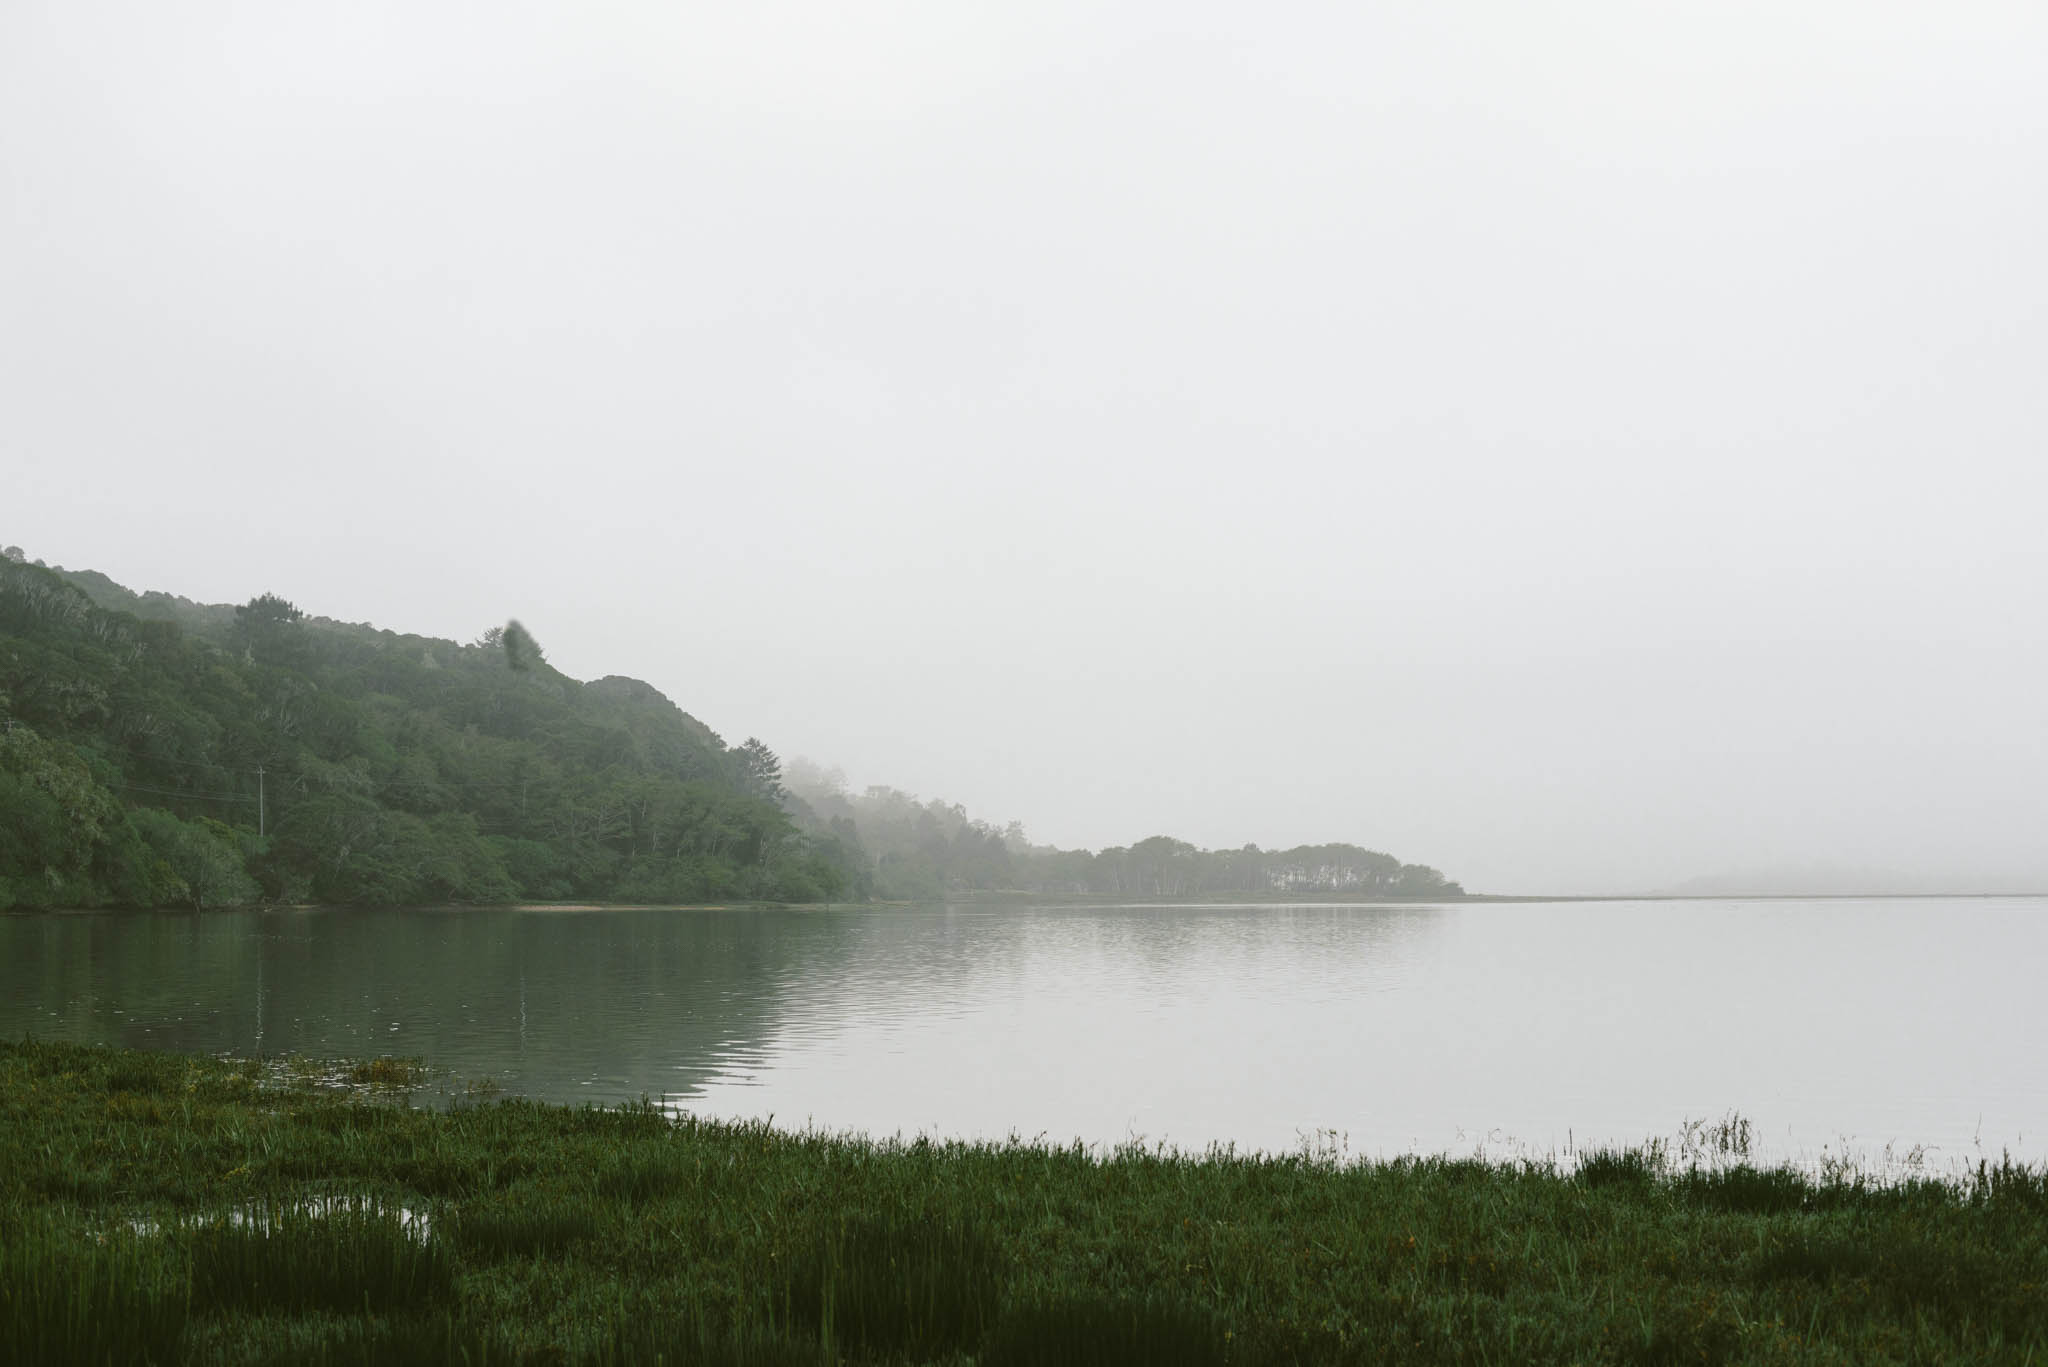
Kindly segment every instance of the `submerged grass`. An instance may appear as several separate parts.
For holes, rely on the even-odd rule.
[[[1884,1185],[1835,1169],[1816,1176],[1754,1165],[1739,1120],[1687,1132],[1676,1147],[1589,1153],[1572,1166],[1424,1159],[1353,1165],[1316,1152],[1284,1157],[868,1140],[670,1117],[647,1107],[578,1110],[513,1100],[437,1113],[333,1091],[327,1071],[29,1043],[0,1046],[0,1362],[173,1364],[749,1364],[1256,1364],[2048,1363],[2048,1171],[2006,1162],[1949,1180]]]

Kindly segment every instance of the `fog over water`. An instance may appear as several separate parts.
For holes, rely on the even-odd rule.
[[[13,0],[0,8],[0,544],[207,601],[278,591],[311,612],[462,639],[516,614],[569,674],[644,676],[714,728],[1027,827],[1034,840],[1100,847],[1165,832],[1205,845],[1358,840],[1490,891],[1645,891],[1723,873],[1874,887],[2048,888],[2048,386],[2048,7],[2022,3],[1239,5],[351,4]]]
[[[2048,1084],[2037,1062],[2048,1002],[2036,988],[2048,931],[2043,898],[1358,905],[1323,904],[660,909],[589,912],[377,908],[0,917],[0,1034],[205,1053],[421,1057],[436,1074],[426,1102],[487,1078],[509,1092],[567,1104],[654,1101],[705,1116],[775,1118],[784,1126],[996,1139],[1015,1133],[1108,1146],[1139,1137],[1199,1150],[1213,1142],[1286,1153],[1318,1134],[1346,1137],[1356,1155],[1469,1151],[1478,1142],[1550,1157],[1574,1144],[1636,1143],[1739,1112],[1769,1160],[1902,1154],[1924,1145],[1937,1173],[2005,1152],[2032,1163],[2048,1153]]]

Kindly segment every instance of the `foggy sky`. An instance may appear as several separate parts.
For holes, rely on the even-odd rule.
[[[214,602],[275,590],[315,613],[460,639],[517,615],[567,673],[644,676],[734,742],[746,736],[1078,846],[1170,833],[1207,845],[1355,839],[1493,891],[1634,891],[1722,870],[1824,866],[1979,886],[2048,886],[2048,384],[2048,5],[2020,3],[1103,4],[760,0],[744,4],[0,2],[0,538],[47,560]]]

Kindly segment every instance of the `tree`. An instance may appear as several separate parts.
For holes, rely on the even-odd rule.
[[[156,895],[184,902],[194,909],[254,903],[261,890],[247,872],[241,846],[233,831],[215,820],[184,821],[162,809],[136,809],[130,818],[162,866]]]
[[[251,659],[274,665],[294,665],[300,662],[302,641],[298,629],[304,621],[304,614],[296,605],[277,595],[265,592],[235,610],[234,635]]]
[[[499,639],[504,649],[508,666],[515,671],[525,672],[535,664],[544,662],[545,656],[538,643],[521,623],[514,619],[506,624]]]
[[[774,752],[756,737],[749,737],[734,753],[739,765],[743,785],[754,795],[768,801],[780,804],[787,794],[781,780],[781,764]]]
[[[85,761],[70,745],[40,737],[27,727],[11,724],[0,729],[0,909],[12,905],[85,906],[100,900],[94,865],[107,843],[109,830],[121,822],[121,813],[111,794],[95,781]]]
[[[277,595],[265,592],[235,610],[237,628],[246,635],[259,636],[300,624],[306,615],[296,605]]]

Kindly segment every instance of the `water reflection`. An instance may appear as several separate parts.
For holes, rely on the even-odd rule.
[[[2038,1152],[2048,1128],[2048,1084],[2031,1045],[2048,1024],[2032,971],[2048,946],[2048,902],[1569,904],[1541,907],[1192,906],[564,912],[333,910],[193,915],[0,917],[0,1031],[154,1048],[320,1056],[420,1055],[439,1068],[549,1100],[610,1102],[648,1096],[693,1110],[880,1133],[1158,1140],[1290,1150],[1322,1130],[1348,1134],[1354,1153],[1437,1150],[1504,1133],[1541,1152],[1591,1137],[1634,1141],[1734,1107],[1758,1122],[1767,1149],[1811,1154],[1842,1141]]]
[[[467,1078],[494,1077],[510,1090],[557,1100],[612,1100],[695,1091],[711,1077],[758,1056],[773,1029],[784,977],[792,962],[829,958],[850,928],[843,918],[814,917],[797,934],[756,914],[683,912],[559,913],[365,909],[170,916],[60,916],[0,920],[0,1021],[10,1031],[149,1048],[322,1056],[417,1055]]]

